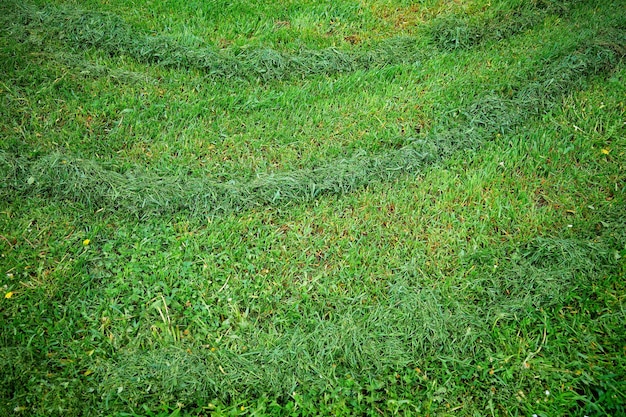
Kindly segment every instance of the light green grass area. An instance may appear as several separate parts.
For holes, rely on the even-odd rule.
[[[63,1],[1,2],[0,19],[0,415],[69,416],[376,415],[457,416],[620,416],[626,414],[626,11],[624,0],[312,1]]]

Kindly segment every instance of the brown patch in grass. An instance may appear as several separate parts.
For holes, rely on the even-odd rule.
[[[444,1],[439,1],[434,5],[429,7],[419,4],[415,4],[405,7],[395,7],[392,5],[375,5],[371,6],[373,14],[376,18],[383,21],[395,29],[411,31],[411,29],[431,19],[435,16],[441,13],[443,9],[450,6]],[[363,7],[369,7],[365,5]]]
[[[356,35],[348,35],[343,39],[353,45],[357,44],[361,42],[361,40],[360,36]]]

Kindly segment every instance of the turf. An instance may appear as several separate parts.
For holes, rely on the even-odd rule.
[[[622,415],[626,412],[624,300],[626,153],[626,25],[624,1],[423,1],[159,2],[7,2],[0,5],[0,273],[0,410],[2,415],[461,415]]]

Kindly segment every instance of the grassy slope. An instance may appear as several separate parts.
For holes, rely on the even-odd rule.
[[[444,415],[619,414],[624,413],[624,265],[626,230],[624,218],[625,126],[624,21],[613,11],[625,5],[543,1],[522,7],[514,2],[425,3],[418,7],[399,2],[290,4],[279,11],[273,3],[199,8],[190,3],[163,2],[157,7],[116,2],[80,6],[3,7],[1,132],[0,167],[6,176],[1,191],[2,288],[13,297],[1,299],[2,331],[0,346],[1,409],[41,415],[82,415],[88,403],[94,414],[147,413],[146,409],[240,414],[393,413]]]

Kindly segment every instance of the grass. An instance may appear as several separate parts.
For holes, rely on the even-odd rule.
[[[626,409],[624,305],[626,116],[625,19],[617,12],[625,2],[487,1],[406,3],[402,1],[249,3],[117,2],[41,2],[1,4],[0,149],[0,288],[0,409],[3,415],[111,415],[120,416],[221,415],[623,415]]]

